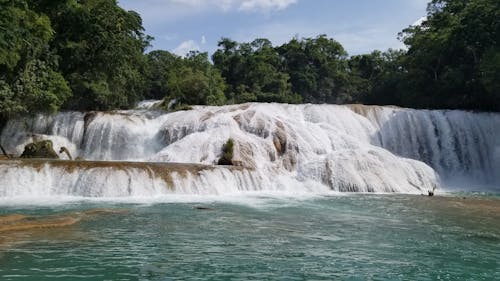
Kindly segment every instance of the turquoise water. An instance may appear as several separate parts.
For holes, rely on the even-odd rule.
[[[500,200],[496,197],[479,198],[410,196],[406,195],[348,195],[305,199],[252,197],[241,200],[197,203],[126,204],[81,202],[53,206],[27,207],[0,206],[0,215],[15,213],[45,215],[100,208],[121,209],[127,212],[89,216],[73,226],[0,234],[0,276],[0,280],[500,280]],[[196,207],[208,207],[212,210],[201,210]]]

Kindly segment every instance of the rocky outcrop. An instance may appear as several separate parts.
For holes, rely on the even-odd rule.
[[[276,123],[276,129],[273,133],[273,143],[277,152],[278,156],[282,156],[286,151],[287,145],[287,138],[284,126],[282,122],[278,121]]]
[[[24,149],[23,154],[22,152],[21,158],[38,158],[55,159],[59,159],[59,158],[58,154],[54,151],[52,141],[48,140],[44,140],[36,142],[27,144]]]

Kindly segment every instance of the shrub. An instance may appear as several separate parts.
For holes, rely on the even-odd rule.
[[[233,165],[232,161],[233,157],[234,143],[233,139],[229,138],[227,142],[223,145],[223,149],[222,150],[223,154],[222,155],[218,161],[218,165]]]

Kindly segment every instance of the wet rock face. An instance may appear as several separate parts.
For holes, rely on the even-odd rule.
[[[59,159],[59,158],[58,154],[54,151],[52,141],[48,140],[44,140],[42,141],[31,143],[26,145],[23,152],[21,156],[21,158],[40,158],[55,159]]]
[[[287,137],[285,129],[283,123],[279,122],[276,122],[276,129],[273,134],[273,143],[275,147],[278,156],[282,156],[286,152],[287,144]]]

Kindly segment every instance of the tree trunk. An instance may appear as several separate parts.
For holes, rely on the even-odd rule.
[[[69,151],[66,147],[61,147],[60,152],[60,153],[64,153],[63,152],[68,156],[69,160],[73,160],[73,159]]]

